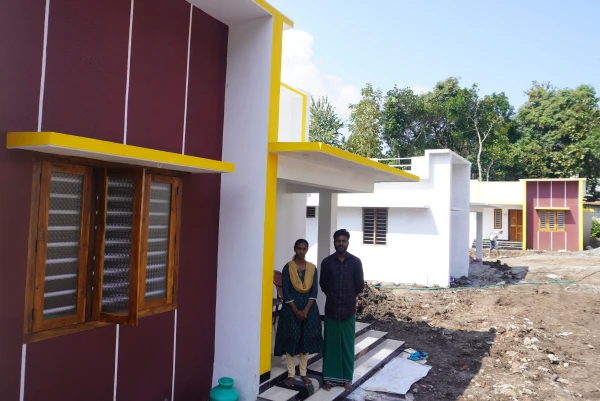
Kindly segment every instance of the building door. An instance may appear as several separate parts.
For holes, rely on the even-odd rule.
[[[522,231],[523,227],[523,215],[522,210],[509,210],[509,241],[523,242],[523,235]]]

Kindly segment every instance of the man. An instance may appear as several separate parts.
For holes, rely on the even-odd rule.
[[[324,390],[330,391],[333,385],[343,385],[346,392],[351,392],[354,367],[355,328],[356,316],[356,306],[357,296],[364,290],[364,278],[362,264],[359,258],[347,252],[350,236],[348,231],[342,229],[335,232],[333,236],[336,252],[324,259],[321,265],[320,287],[326,296],[323,359],[323,366]]]
[[[490,245],[489,258],[492,254],[492,250],[496,249],[499,254],[499,250],[497,246],[497,241],[498,237],[504,232],[501,230],[498,231],[496,230],[489,235]]]

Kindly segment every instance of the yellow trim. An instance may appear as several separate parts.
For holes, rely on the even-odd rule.
[[[266,162],[266,188],[264,234],[262,278],[261,320],[260,331],[260,345],[259,374],[262,375],[270,371],[271,367],[272,339],[272,301],[275,248],[276,224],[276,203],[277,189],[278,155],[268,154]],[[271,65],[269,118],[268,135],[268,141],[273,142],[278,140],[281,72],[283,31],[285,19],[281,14],[272,12],[274,16],[273,21]]]
[[[568,207],[535,207],[535,210],[539,210],[558,211],[567,211],[571,209]]]
[[[308,153],[313,152],[326,154],[377,170],[400,177],[408,179],[415,182],[419,182],[420,178],[413,174],[407,172],[372,160],[340,149],[320,142],[270,142],[268,148],[270,153],[280,154],[285,153]]]
[[[527,184],[525,180],[522,180],[523,186],[523,201],[522,206],[523,210],[522,239],[522,250],[526,250],[527,230]]]
[[[306,142],[307,138],[306,137],[307,113],[307,108],[308,102],[307,100],[308,96],[304,93],[282,82],[281,81],[281,86],[295,93],[302,97],[302,109],[301,140],[302,142]]]
[[[287,24],[290,28],[294,28],[294,22],[266,1],[264,0],[254,0],[254,2],[260,6],[262,8],[275,17],[279,18],[283,23]],[[282,32],[283,30],[283,25],[282,27]]]
[[[580,198],[579,205],[579,212],[580,240],[580,244],[579,248],[580,251],[584,249],[584,213],[583,211],[584,207],[583,203],[584,199],[584,183],[585,179],[579,179]]]
[[[72,153],[83,152],[93,154],[90,158],[101,160],[114,160],[114,158],[125,158],[124,163],[133,163],[137,161],[146,165],[150,163],[163,164],[165,168],[181,171],[197,170],[203,172],[230,173],[234,171],[234,164],[211,159],[203,158],[123,144],[54,132],[9,132],[6,138],[6,145],[8,149],[17,148],[43,151],[47,153],[64,154],[64,152],[51,152],[55,149],[71,149]]]

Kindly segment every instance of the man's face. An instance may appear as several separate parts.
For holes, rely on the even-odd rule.
[[[348,239],[344,236],[338,236],[334,241],[334,245],[336,250],[338,253],[342,253],[346,252],[348,247],[349,243]]]
[[[307,252],[308,250],[306,244],[302,243],[299,243],[295,248],[296,258],[300,260],[304,260]]]

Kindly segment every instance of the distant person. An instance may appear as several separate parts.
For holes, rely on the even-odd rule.
[[[495,230],[489,235],[490,245],[489,258],[492,254],[492,250],[496,249],[498,254],[499,252],[498,246],[497,242],[498,238],[503,232],[502,230]]]
[[[309,354],[321,353],[323,340],[321,319],[318,307],[316,302],[318,293],[318,273],[315,265],[305,260],[308,249],[308,241],[299,238],[294,245],[295,254],[291,261],[286,264],[282,271],[282,284],[284,305],[280,313],[277,329],[274,351],[275,356],[286,355],[287,360],[288,378],[285,384],[290,387],[294,386],[295,370],[295,356],[299,355],[299,369],[302,382],[306,385],[310,385],[311,381],[307,376],[307,366]]]
[[[332,385],[343,386],[347,392],[351,392],[355,358],[354,351],[357,296],[363,291],[365,285],[362,264],[359,258],[347,252],[350,236],[348,231],[342,229],[335,232],[333,236],[336,252],[324,259],[321,265],[321,272],[320,285],[323,292],[327,297],[325,309],[323,365],[324,390],[331,391]]]

